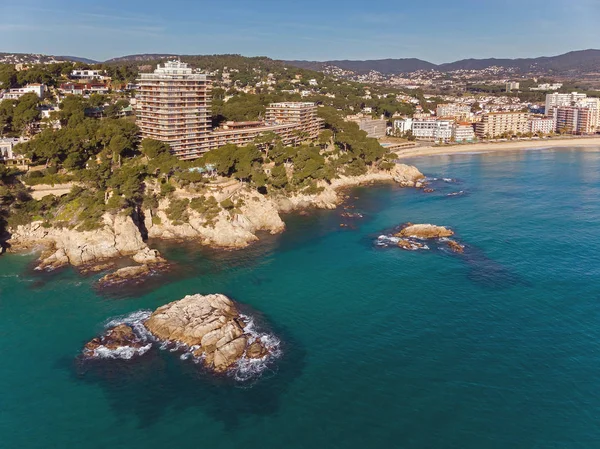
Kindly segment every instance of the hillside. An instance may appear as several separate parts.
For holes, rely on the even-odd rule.
[[[575,74],[593,71],[600,71],[600,50],[589,49],[587,50],[575,51],[556,56],[548,57],[509,59],[467,59],[438,65],[418,59],[393,59],[354,61],[345,60],[339,61],[283,61],[287,64],[303,68],[309,68],[315,70],[323,70],[327,67],[337,67],[344,70],[352,71],[358,74],[364,74],[374,70],[386,75],[413,72],[417,70],[437,70],[443,72],[462,70],[481,70],[491,67],[515,68],[523,72],[532,72],[562,74]]]

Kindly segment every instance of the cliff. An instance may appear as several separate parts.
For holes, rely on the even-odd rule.
[[[406,187],[421,187],[422,174],[413,166],[398,164],[390,171],[374,170],[360,176],[337,178],[329,184],[322,182],[318,194],[263,195],[244,184],[233,181],[200,195],[180,190],[170,199],[163,199],[154,210],[147,209],[142,211],[143,223],[136,224],[130,216],[107,214],[103,216],[103,227],[93,231],[78,231],[74,229],[49,227],[38,221],[9,230],[11,234],[9,242],[11,251],[38,248],[43,249],[37,269],[51,269],[71,265],[82,269],[99,271],[108,268],[111,260],[121,257],[129,257],[143,269],[118,270],[115,277],[110,275],[102,279],[108,284],[119,283],[132,272],[142,276],[155,270],[148,267],[162,267],[165,262],[156,251],[149,248],[143,236],[160,239],[195,240],[201,244],[229,248],[241,248],[258,239],[256,232],[265,231],[274,234],[284,231],[285,225],[280,214],[304,208],[335,208],[344,198],[339,193],[340,189],[377,182],[394,182]],[[173,219],[172,204],[178,201],[183,201],[184,206],[178,219]],[[201,200],[199,204],[208,204],[208,200],[212,200],[211,208],[194,207],[194,200]],[[230,208],[221,207],[225,201],[229,201]]]

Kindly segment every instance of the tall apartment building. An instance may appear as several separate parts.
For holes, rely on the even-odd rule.
[[[448,104],[439,104],[436,108],[436,116],[441,117],[450,117],[460,119],[468,119],[471,114],[471,107],[468,105],[450,103]]]
[[[265,122],[270,125],[295,124],[298,131],[306,133],[309,139],[313,139],[317,138],[324,122],[317,115],[317,107],[315,103],[307,102],[283,102],[279,103],[272,103],[266,108]]]
[[[227,144],[246,145],[253,142],[259,135],[269,132],[277,133],[285,145],[299,141],[298,131],[305,133],[307,137],[313,139],[317,137],[325,122],[317,116],[317,106],[313,103],[301,102],[273,103],[267,108],[266,121],[254,122],[227,122],[220,128],[212,130],[211,107],[211,94],[212,82],[207,75],[194,72],[188,65],[179,61],[171,61],[159,66],[153,73],[142,73],[138,81],[136,98],[137,102],[137,122],[143,138],[151,138],[168,143],[175,155],[183,159],[195,159],[205,152]]]
[[[528,132],[528,125],[529,113],[519,112],[497,112],[493,113],[483,114],[481,122],[476,123],[475,130],[476,135],[480,138],[491,137],[497,137],[509,132],[513,134],[520,133],[524,133]]]
[[[518,90],[520,87],[520,83],[511,81],[512,82],[507,82],[505,88],[506,92],[512,92],[512,90]]]
[[[545,112],[547,116],[552,116],[554,107],[563,106],[572,106],[582,100],[586,99],[588,95],[575,92],[570,93],[552,93],[546,95]]]
[[[596,110],[589,108],[568,106],[554,108],[554,118],[556,130],[557,132],[574,134],[590,134],[595,132],[596,128],[594,125]]]
[[[211,146],[211,79],[205,74],[195,73],[187,64],[177,61],[168,61],[163,66],[159,65],[153,73],[142,73],[138,79],[137,102],[137,122],[143,138],[151,138],[168,143],[176,155],[185,159],[197,157],[202,153],[209,150]]]

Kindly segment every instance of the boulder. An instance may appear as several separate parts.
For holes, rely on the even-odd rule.
[[[397,237],[409,237],[423,239],[429,239],[445,237],[449,237],[455,234],[454,232],[446,227],[429,224],[409,224],[398,233],[394,235]]]
[[[233,302],[227,296],[220,294],[210,295],[189,295],[178,301],[172,302],[157,309],[143,325],[159,340],[186,344],[191,347],[196,346],[200,347],[192,353],[197,357],[202,357],[204,365],[216,372],[224,372],[242,358],[248,349],[252,348],[252,354],[257,355],[259,349],[254,343],[254,337],[245,331],[245,324]],[[259,354],[264,354],[265,348]]]

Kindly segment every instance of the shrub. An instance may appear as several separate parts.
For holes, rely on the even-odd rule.
[[[189,200],[184,198],[185,199],[172,199],[166,211],[167,217],[171,220],[174,225],[180,225],[184,223],[189,221],[189,215],[187,209],[189,204]]]

